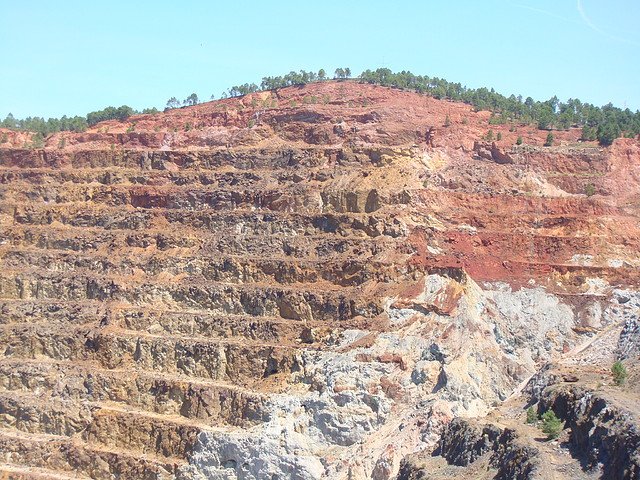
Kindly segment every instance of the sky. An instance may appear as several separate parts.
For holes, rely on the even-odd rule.
[[[573,97],[599,106],[608,103],[635,111],[640,109],[640,1],[634,0],[456,0],[389,1],[327,0],[320,2],[287,1],[146,1],[60,1],[5,1],[0,16],[0,119],[11,112],[15,117],[81,115],[110,106],[128,105],[136,109],[151,107],[163,108],[170,97],[184,98],[195,92],[204,101],[238,83],[260,83],[262,77],[300,70],[333,72],[337,67],[349,67],[354,74],[384,66],[392,70],[443,78],[472,88],[487,87],[505,95],[520,94],[544,101],[556,94],[562,102]]]

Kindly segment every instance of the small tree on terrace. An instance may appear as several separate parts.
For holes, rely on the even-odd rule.
[[[534,406],[530,406],[527,411],[526,418],[526,423],[529,424],[534,424],[538,422],[538,417],[537,413],[533,407]]]
[[[611,370],[614,375],[614,383],[619,386],[623,384],[627,376],[627,371],[623,364],[620,361],[616,361],[612,366]]]
[[[334,79],[335,78],[336,78],[340,79],[345,78],[345,72],[343,68],[337,68],[335,71]]]
[[[319,80],[325,80],[326,78],[326,73],[324,69],[320,69],[318,72],[317,76]]]
[[[562,431],[562,421],[558,418],[553,410],[549,410],[542,415],[542,423],[541,428],[542,432],[546,434],[547,438],[550,440],[558,438],[558,437]]]
[[[593,183],[589,183],[585,185],[585,194],[589,197],[593,196],[594,195],[596,191],[595,186]]]
[[[486,135],[486,140],[489,142],[493,142],[494,138],[494,132],[491,128]]]
[[[549,132],[546,138],[546,140],[544,144],[544,146],[552,146],[555,140],[554,136],[552,132]]]

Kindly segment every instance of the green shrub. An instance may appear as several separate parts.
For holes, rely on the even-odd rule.
[[[248,128],[253,128],[251,127],[255,126],[255,120],[251,119],[252,120],[249,120],[248,124]]]
[[[498,116],[496,116],[493,112],[488,122],[490,124],[505,124],[506,122],[505,118],[502,115]]]
[[[525,423],[529,424],[533,424],[537,423],[539,419],[537,413],[533,407],[534,406],[530,406],[527,410],[526,421]]]
[[[491,128],[486,135],[486,139],[488,142],[492,142],[494,139],[494,132]]]
[[[616,361],[612,366],[611,370],[614,375],[614,383],[619,386],[624,383],[627,376],[627,372],[626,368],[620,361]]]
[[[447,127],[451,126],[451,123],[449,115],[446,115],[445,122],[444,121],[444,126]]]
[[[563,429],[562,421],[558,418],[553,410],[549,410],[542,415],[542,421],[541,428],[542,432],[546,434],[547,438],[550,440],[558,438]]]
[[[464,125],[467,125],[468,123],[467,117],[466,119],[465,117],[462,121],[463,126]]]
[[[44,143],[45,143],[44,137],[41,133],[37,132],[36,133],[32,135],[31,139],[32,145],[31,143],[31,148],[40,148],[44,147]]]
[[[1,140],[0,138],[0,143],[7,143],[8,141],[8,135],[5,131],[2,135]]]
[[[516,141],[516,145],[522,145],[523,141],[522,137],[520,136],[518,136]]]
[[[502,140],[502,136],[501,132],[498,132],[497,135],[497,141],[501,141]]]
[[[595,193],[595,186],[591,183],[585,185],[585,194],[589,197],[594,195]]]

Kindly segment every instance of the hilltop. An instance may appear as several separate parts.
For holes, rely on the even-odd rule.
[[[565,131],[576,127],[581,128],[581,141],[598,141],[601,145],[608,146],[617,138],[636,138],[640,133],[640,112],[614,107],[611,103],[600,107],[571,98],[564,103],[554,96],[545,101],[537,101],[529,97],[511,95],[507,97],[484,87],[473,89],[435,77],[431,78],[424,75],[415,75],[407,71],[395,73],[384,67],[374,71],[366,70],[352,80],[350,69],[337,68],[333,81],[348,82],[356,81],[362,84],[379,85],[421,94],[434,98],[472,105],[475,111],[490,111],[489,124],[510,124],[510,131],[515,131],[517,124],[549,131],[545,144],[551,145],[555,139],[550,130]],[[141,114],[154,114],[159,111],[155,108],[146,108],[139,112],[126,105],[117,108],[110,106],[101,110],[90,112],[84,117],[79,116],[55,118],[29,117],[17,120],[11,113],[0,123],[0,127],[35,132],[30,145],[34,147],[40,147],[45,136],[60,131],[82,132],[99,122],[113,119],[124,120],[133,115]],[[260,87],[254,83],[248,83],[230,88],[222,94],[222,98],[239,97],[254,93],[277,90],[289,86],[302,87],[309,84],[331,82],[321,68],[318,73],[301,70],[297,72],[292,71],[283,76],[263,77]],[[165,111],[183,106],[193,106],[200,103],[197,94],[193,93],[182,102],[174,97],[168,99]],[[331,98],[324,97],[323,103],[329,103]],[[261,107],[268,107],[268,103],[263,103]],[[272,102],[272,106],[277,106],[277,102]]]
[[[479,141],[493,130],[493,141],[504,147],[512,147],[520,136],[525,144],[543,146],[548,133],[529,125],[488,124],[492,114],[488,111],[476,112],[472,106],[463,103],[447,101],[398,89],[346,81],[327,81],[261,92],[179,108],[152,115],[134,115],[123,121],[116,120],[101,122],[81,133],[60,132],[47,139],[46,148],[59,148],[61,138],[67,138],[64,148],[100,148],[121,147],[129,149],[144,148],[196,150],[228,146],[276,146],[282,142],[313,146],[422,145],[429,143],[429,130],[433,129],[439,131],[432,146],[473,149],[473,141]],[[575,129],[554,132],[556,145],[579,142],[581,130]]]

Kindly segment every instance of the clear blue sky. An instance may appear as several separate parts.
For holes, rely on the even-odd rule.
[[[11,112],[17,117],[79,115],[108,106],[163,107],[169,97],[185,98],[194,91],[203,100],[236,84],[260,81],[263,75],[278,75],[300,69],[333,72],[336,67],[350,67],[355,74],[380,66],[443,78],[472,87],[486,86],[506,95],[513,93],[544,100],[555,94],[564,101],[571,97],[599,105],[612,102],[617,106],[640,110],[640,1],[634,0],[535,0],[369,1],[327,0],[320,2],[284,1],[125,1],[5,1],[0,14],[0,118]]]

